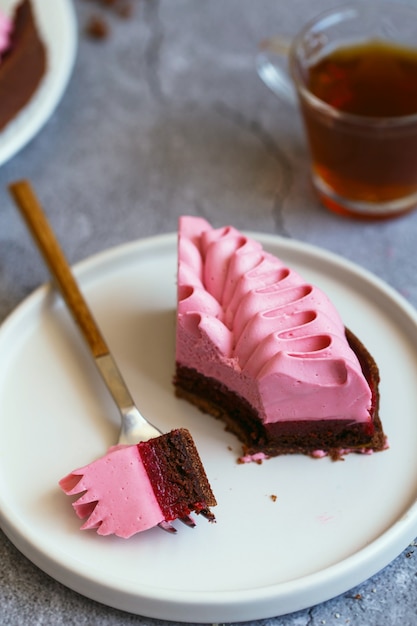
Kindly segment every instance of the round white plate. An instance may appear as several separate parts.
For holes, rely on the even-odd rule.
[[[63,94],[71,74],[75,58],[77,43],[77,28],[74,10],[71,0],[32,0],[38,27],[47,50],[47,71],[37,90],[29,102],[3,130],[0,134],[0,165],[6,162],[25,146],[39,131],[53,113]],[[13,7],[17,4],[17,0],[0,0],[0,8],[5,12],[11,15]]]
[[[59,296],[44,286],[22,303],[0,328],[0,519],[5,532],[20,551],[50,575],[80,593],[108,605],[146,616],[194,623],[251,620],[295,611],[331,598],[360,583],[395,558],[417,534],[417,417],[417,313],[399,295],[369,274],[335,256],[304,244],[264,235],[255,235],[267,248],[326,290],[339,308],[347,325],[365,341],[381,369],[381,414],[391,449],[371,456],[349,455],[343,463],[293,456],[270,459],[262,464],[237,465],[240,444],[217,421],[175,397],[171,383],[174,370],[176,263],[176,237],[173,233],[112,249],[76,266],[76,274],[140,408],[162,431],[184,425],[193,434],[218,501],[215,525],[200,517],[193,531],[179,523],[176,537],[155,528],[126,540],[79,530],[80,521],[73,512],[70,499],[57,488],[59,478],[99,456],[118,438],[118,415]]]

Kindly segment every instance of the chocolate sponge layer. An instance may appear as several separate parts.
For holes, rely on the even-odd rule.
[[[343,453],[368,450],[379,451],[385,448],[386,441],[379,415],[379,372],[375,361],[360,340],[350,331],[346,329],[347,340],[359,359],[363,372],[372,392],[371,422],[362,423],[352,422],[348,414],[345,420],[322,420],[282,421],[272,424],[263,425],[255,410],[246,400],[230,390],[217,380],[205,377],[196,370],[177,363],[174,383],[177,396],[185,399],[195,405],[202,411],[224,421],[226,428],[237,436],[243,445],[243,453],[251,455],[262,451],[268,456],[277,456],[282,454],[299,453],[311,455],[318,450],[322,450],[334,458],[340,458]]]

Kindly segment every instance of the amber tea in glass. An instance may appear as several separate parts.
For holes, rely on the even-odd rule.
[[[356,203],[360,205],[366,203],[371,211],[374,203],[379,214],[381,202],[393,211],[409,208],[409,198],[417,195],[417,119],[406,120],[417,115],[417,50],[389,42],[375,40],[370,42],[341,47],[324,56],[309,67],[305,85],[313,96],[344,115],[330,119],[322,111],[311,106],[309,102],[302,101],[304,116],[313,162],[313,179],[326,205],[333,209],[349,212],[349,207],[338,207],[338,198],[349,198],[353,209]],[[405,198],[405,205],[401,208],[401,203]]]
[[[338,213],[378,219],[400,214],[417,207],[417,6],[378,0],[362,0],[326,11],[310,21],[291,41],[279,34],[263,40],[257,60],[258,73],[265,84],[284,101],[301,107],[311,155],[313,183],[324,205]],[[289,72],[284,68],[286,56]]]

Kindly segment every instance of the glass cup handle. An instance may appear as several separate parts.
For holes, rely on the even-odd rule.
[[[284,100],[288,103],[294,106],[297,104],[297,99],[296,92],[290,77],[286,71],[276,65],[273,61],[273,57],[287,57],[290,46],[290,41],[283,37],[280,36],[262,40],[256,62],[258,75],[269,89],[276,95]]]

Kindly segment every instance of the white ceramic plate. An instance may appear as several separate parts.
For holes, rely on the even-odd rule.
[[[38,27],[47,49],[48,60],[47,71],[40,85],[30,101],[4,129],[0,134],[0,165],[6,162],[25,146],[40,130],[52,114],[61,99],[71,74],[75,58],[77,42],[77,31],[75,14],[71,0],[32,0]],[[14,0],[0,0],[0,8],[9,15],[18,1]]]
[[[46,287],[40,288],[12,314],[0,329],[0,517],[5,532],[19,549],[39,567],[69,587],[104,604],[151,617],[196,623],[251,620],[295,611],[320,602],[350,589],[389,563],[417,536],[417,456],[414,449],[417,438],[417,321],[415,311],[383,283],[337,257],[303,244],[264,235],[256,236],[269,249],[326,290],[343,313],[345,323],[364,340],[381,367],[382,419],[392,447],[371,457],[351,455],[345,461],[315,460],[300,456],[273,458],[261,465],[235,463],[241,447],[220,423],[174,397],[171,381],[174,370],[176,254],[176,235],[166,235],[118,247],[76,266],[76,274],[141,409],[164,430],[179,426],[188,427],[194,436],[218,501],[215,526],[200,518],[194,531],[180,524],[175,537],[156,528],[126,540],[79,531],[80,522],[71,509],[70,499],[57,489],[57,481],[68,472],[100,456],[118,437],[118,416],[60,299]]]

